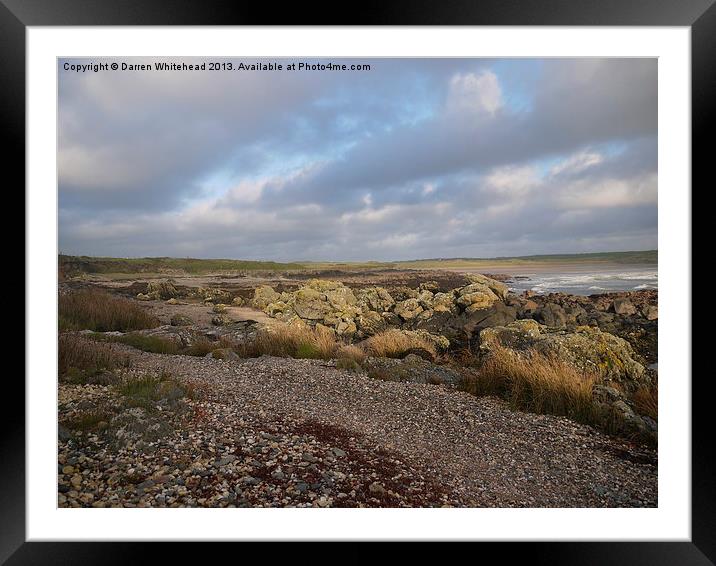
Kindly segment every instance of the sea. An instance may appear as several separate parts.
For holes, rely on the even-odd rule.
[[[600,267],[589,270],[567,271],[536,271],[532,273],[526,271],[522,272],[506,282],[512,291],[519,293],[529,290],[541,294],[560,292],[578,295],[589,295],[620,291],[628,291],[658,288],[658,271],[657,266],[639,266],[632,268],[617,266],[615,267]]]

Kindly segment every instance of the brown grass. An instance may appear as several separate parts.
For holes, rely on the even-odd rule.
[[[639,388],[634,394],[632,399],[634,404],[634,408],[638,414],[647,416],[658,422],[658,383],[651,386]]]
[[[466,381],[466,389],[474,394],[483,395],[491,394],[506,397],[515,408],[534,412],[568,416],[583,422],[592,422],[596,418],[592,401],[592,387],[598,377],[594,374],[582,372],[561,360],[532,351],[523,353],[497,346],[493,350],[477,372],[473,372]]]
[[[437,355],[434,345],[420,337],[415,335],[407,335],[395,329],[392,329],[372,336],[362,343],[363,350],[370,356],[379,357],[400,358],[405,356],[408,351],[417,349],[429,352],[435,358]]]
[[[334,358],[341,345],[337,340],[333,332],[325,328],[319,327],[314,329],[306,326],[292,325],[284,325],[268,329],[260,330],[253,339],[236,347],[236,351],[240,357],[247,358],[259,357],[265,355],[283,357],[318,359],[329,359]]]
[[[150,314],[131,300],[113,295],[103,291],[91,289],[87,289],[59,295],[59,330],[78,330],[87,329],[100,332],[113,331],[120,331],[124,332],[155,327],[159,325],[159,320]]]
[[[113,344],[99,342],[76,335],[70,334],[60,334],[58,342],[58,374],[67,381],[82,382],[93,376],[96,376],[103,372],[112,371],[119,368],[130,366],[130,358],[121,352]]]
[[[367,356],[365,352],[359,347],[355,345],[350,344],[341,346],[336,353],[337,360],[349,360],[353,362],[358,365],[361,365],[365,360]]]

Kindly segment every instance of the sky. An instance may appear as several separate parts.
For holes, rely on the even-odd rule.
[[[65,65],[93,62],[199,62],[203,59],[134,59],[58,60],[58,130],[59,249],[66,254],[125,257],[159,256],[304,261],[385,261],[424,258],[481,257],[657,249],[657,59],[362,59],[358,60],[230,59],[233,71],[71,71]],[[369,64],[370,71],[285,70],[291,62]],[[240,63],[281,62],[283,71],[237,70]]]

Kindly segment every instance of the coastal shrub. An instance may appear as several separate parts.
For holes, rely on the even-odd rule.
[[[395,329],[391,329],[374,335],[369,338],[362,343],[362,347],[366,354],[377,357],[402,358],[411,351],[416,350],[423,350],[427,352],[434,358],[438,355],[434,345],[418,335],[405,333]]]
[[[131,365],[129,356],[121,352],[111,344],[94,341],[75,334],[60,334],[58,342],[58,372],[61,379],[71,382],[80,383],[91,381],[97,381],[96,377],[119,368],[129,367]]]
[[[528,411],[566,416],[582,422],[592,423],[599,418],[595,411],[592,399],[592,387],[597,379],[597,375],[579,370],[556,357],[532,351],[520,352],[496,345],[476,372],[471,372],[466,380],[466,389],[470,392],[479,395],[497,395],[506,398],[514,408]]]
[[[128,299],[95,289],[85,289],[59,295],[59,331],[87,329],[100,332],[115,331],[126,332],[159,326],[159,320],[134,302]]]
[[[252,339],[239,345],[235,349],[238,355],[243,358],[252,358],[264,355],[282,357],[321,359],[329,359],[334,358],[340,346],[332,331],[324,327],[312,328],[307,326],[291,325],[283,325],[261,330]]]

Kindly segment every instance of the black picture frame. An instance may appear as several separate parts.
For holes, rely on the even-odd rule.
[[[339,10],[337,5],[290,4],[277,7],[267,4],[180,0],[0,0],[0,103],[6,182],[14,187],[25,186],[24,148],[25,134],[25,35],[27,26],[142,25],[416,25],[685,26],[691,28],[692,70],[692,178],[705,187],[708,161],[712,161],[706,140],[714,124],[714,103],[716,91],[716,0],[481,0],[363,2],[350,10]],[[692,542],[489,543],[482,546],[517,560],[521,557],[533,564],[716,564],[716,476],[712,460],[712,418],[709,410],[708,379],[692,381]],[[23,382],[6,374],[3,395],[9,401],[1,414],[0,514],[0,562],[8,565],[142,562],[150,558],[148,543],[25,542],[25,419]],[[186,556],[186,545],[160,545],[163,560]],[[201,545],[205,561],[224,545]]]

